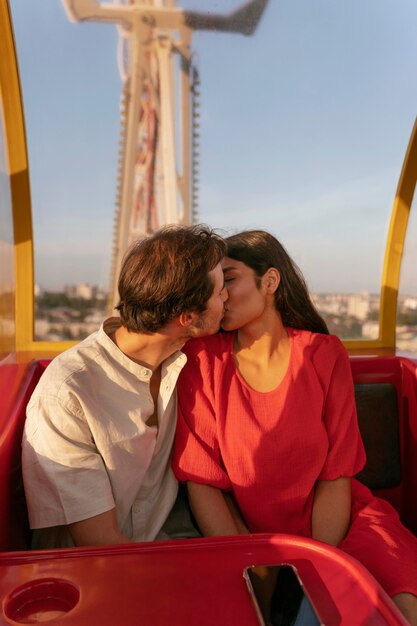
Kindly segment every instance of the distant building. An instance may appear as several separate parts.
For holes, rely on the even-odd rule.
[[[347,297],[347,312],[348,316],[355,317],[360,320],[364,320],[367,318],[370,311],[370,298],[368,292],[364,292],[360,294],[353,294]]]
[[[84,320],[84,324],[92,325],[95,327],[99,327],[105,318],[106,317],[103,312],[104,311],[93,311],[93,312],[86,316]]]
[[[86,300],[91,300],[93,296],[93,287],[87,284],[82,283],[75,285],[66,286],[64,291],[65,295],[70,298],[78,298]]]
[[[417,297],[406,297],[403,302],[403,308],[415,311],[417,310]]]
[[[92,285],[92,298],[96,299],[97,300],[107,300],[108,294],[105,290],[98,286],[94,285],[93,287]]]
[[[345,296],[340,294],[311,294],[312,301],[321,313],[331,315],[341,315],[345,311],[346,305],[345,300]]]
[[[45,319],[36,319],[35,324],[35,331],[36,339],[39,340],[45,340],[48,338],[48,334],[50,329],[50,322]]]
[[[414,353],[417,353],[417,326],[397,326],[396,333],[396,344],[398,349],[403,350]]]
[[[373,340],[378,339],[379,335],[379,322],[371,321],[367,321],[369,322],[365,322],[362,326],[362,338],[365,339]]]

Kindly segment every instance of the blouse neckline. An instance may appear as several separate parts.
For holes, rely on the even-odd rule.
[[[253,388],[246,380],[241,373],[237,365],[233,349],[235,338],[237,333],[231,333],[229,348],[229,356],[237,378],[243,386],[253,394],[256,394],[262,396],[272,395],[280,392],[290,376],[292,371],[292,367],[294,351],[294,336],[293,329],[285,326],[290,342],[290,354],[287,368],[281,380],[276,387],[268,391],[259,391]]]

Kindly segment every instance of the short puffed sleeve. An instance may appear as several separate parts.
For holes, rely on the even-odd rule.
[[[326,367],[330,367],[330,374],[326,383],[326,391],[323,414],[323,418],[328,437],[329,447],[325,463],[319,476],[319,480],[334,480],[343,476],[353,476],[363,468],[366,460],[365,452],[358,425],[352,374],[348,356],[344,346],[336,336],[327,336],[326,341],[326,347],[321,351],[320,358],[326,360]]]
[[[190,481],[202,484],[208,484],[223,490],[231,489],[231,484],[222,464],[216,429],[215,394],[215,378],[216,374],[212,359],[204,340],[190,340],[183,349],[187,356],[187,362],[180,375],[177,386],[178,396],[178,418],[173,460],[173,469],[178,481]]]

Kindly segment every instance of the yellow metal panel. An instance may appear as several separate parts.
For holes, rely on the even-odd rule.
[[[27,350],[48,355],[54,356],[78,344],[78,341],[34,341],[29,343],[26,349]]]
[[[381,290],[380,325],[380,337],[384,347],[395,347],[397,302],[401,264],[409,215],[412,203],[417,177],[417,120],[415,121],[401,173],[392,212],[384,259]]]
[[[388,347],[383,343],[381,339],[377,340],[344,340],[343,343],[350,355],[364,355],[387,356],[391,356],[395,354],[395,347]]]
[[[14,259],[14,241],[12,208],[10,188],[6,162],[5,146],[4,117],[0,100],[0,174],[1,178],[0,193],[0,361],[15,350],[16,329],[15,324],[15,282]]]
[[[391,354],[395,352],[396,336],[396,325],[397,303],[400,275],[400,271],[408,220],[417,179],[417,119],[416,119],[404,160],[393,206],[385,251],[381,288],[380,317],[380,328],[379,339],[366,341],[356,340],[347,340],[343,342],[348,351],[352,354]]]
[[[0,40],[1,44],[0,65],[0,90],[3,106],[6,141],[6,151],[10,181],[13,212],[15,255],[16,289],[16,306],[15,310],[16,328],[16,350],[26,350],[33,341],[33,325],[34,305],[33,282],[33,250],[31,208],[25,131],[17,62],[11,20],[10,8],[7,1],[1,0],[0,5]]]

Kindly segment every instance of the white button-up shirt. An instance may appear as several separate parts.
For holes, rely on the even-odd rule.
[[[119,318],[109,318],[98,331],[73,348],[54,359],[45,371],[28,404],[23,442],[22,463],[25,488],[31,529],[45,529],[38,534],[35,547],[45,547],[74,545],[66,525],[115,509],[119,530],[133,541],[148,541],[156,538],[174,503],[178,487],[171,468],[171,453],[175,430],[177,409],[175,387],[178,376],[186,360],[185,355],[178,351],[162,363],[160,390],[158,400],[158,426],[148,426],[147,421],[155,411],[149,385],[152,372],[125,356],[108,336],[120,325]]]

